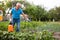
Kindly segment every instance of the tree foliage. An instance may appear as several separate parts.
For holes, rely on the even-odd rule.
[[[53,19],[57,21],[60,20],[60,7],[53,8],[48,11],[44,9],[46,8],[43,7],[42,9],[42,6],[31,4],[27,2],[19,1],[22,5],[23,3],[25,7],[25,10],[23,10],[25,14],[28,14],[31,19],[35,21],[41,21],[39,20],[44,21],[53,21]],[[12,2],[7,2],[6,7],[12,7]],[[18,2],[17,0],[16,4]]]

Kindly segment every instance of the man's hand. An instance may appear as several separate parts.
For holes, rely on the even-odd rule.
[[[22,14],[25,20],[27,19],[26,15],[23,13]]]

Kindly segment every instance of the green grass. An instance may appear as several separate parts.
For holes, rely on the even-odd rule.
[[[37,22],[33,21],[31,22],[21,22],[20,27],[20,31],[22,32],[35,31],[36,32],[37,30],[37,32],[41,31],[46,30],[57,32],[59,32],[60,30],[60,23],[58,22]],[[7,31],[7,29],[9,22],[8,21],[4,22],[0,22],[0,30],[6,31],[5,30]],[[15,27],[16,29],[16,26]]]

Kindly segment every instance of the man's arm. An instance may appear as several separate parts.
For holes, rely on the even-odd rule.
[[[9,12],[10,14],[10,18],[12,18],[12,8]]]
[[[10,18],[12,18],[12,13],[10,13]]]
[[[28,19],[27,18],[23,12],[22,14],[24,18],[24,19]]]

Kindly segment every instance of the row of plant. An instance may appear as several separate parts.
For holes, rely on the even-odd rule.
[[[28,31],[26,32],[31,31],[40,31],[45,30],[54,31],[58,31],[56,32],[60,31],[59,27],[60,29],[60,23],[58,22],[37,22],[33,21],[31,22],[21,22],[20,26],[20,30],[21,32],[24,31]],[[9,23],[8,21],[4,22],[0,22],[0,30],[5,31],[7,31]],[[16,28],[16,27],[17,26],[13,27]]]
[[[52,33],[53,34],[52,32],[45,31],[45,30],[41,32],[34,32],[34,33],[30,31],[28,32],[18,32],[20,33],[16,32],[10,32],[4,31],[0,31],[0,40],[54,40]]]

